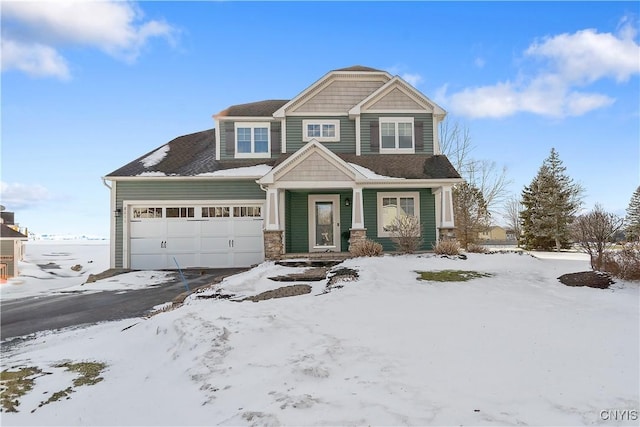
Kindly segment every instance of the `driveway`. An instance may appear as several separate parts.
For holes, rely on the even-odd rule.
[[[37,332],[105,321],[117,320],[143,316],[155,306],[171,301],[186,290],[185,285],[176,272],[174,281],[145,289],[126,291],[121,290],[92,293],[78,293],[62,294],[45,297],[33,297],[2,301],[0,308],[0,340],[23,336]],[[184,272],[190,290],[219,281],[221,278],[247,270],[235,268],[236,269],[220,269],[192,272]]]

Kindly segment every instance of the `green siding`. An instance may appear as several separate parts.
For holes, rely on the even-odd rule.
[[[172,201],[177,200],[265,200],[265,192],[253,181],[241,181],[177,180],[163,180],[153,181],[149,180],[133,181],[116,181],[116,209],[122,209],[123,201],[138,200]],[[120,269],[123,265],[123,226],[125,218],[121,216],[116,218],[115,267]]]
[[[420,151],[416,151],[416,153],[428,154],[433,155],[433,117],[431,113],[417,114],[409,114],[396,113],[392,114],[361,114],[361,154],[378,154],[371,151],[370,140],[370,123],[373,121],[377,121],[381,117],[414,117],[414,121],[422,121],[423,125],[423,142],[424,148]]]
[[[315,194],[340,195],[340,218],[341,252],[348,252],[349,231],[352,221],[352,208],[345,206],[345,198],[352,199],[352,193],[349,189],[348,191],[316,192],[297,192],[287,191],[285,195],[285,210],[286,214],[285,227],[285,249],[287,253],[305,253],[309,252],[309,244],[308,195]]]
[[[394,192],[417,191],[413,189],[400,189],[396,190],[392,189],[377,190],[371,189],[365,189],[363,192],[363,202],[365,222],[365,227],[367,230],[367,238],[380,243],[385,251],[395,251],[396,249],[390,237],[377,237],[378,224],[377,221],[377,192]],[[422,231],[423,241],[421,250],[431,250],[436,241],[435,202],[435,198],[430,189],[419,189],[420,199],[420,213],[422,225]]]
[[[220,139],[219,143],[220,147],[220,159],[223,160],[235,159],[235,141],[232,142],[234,147],[231,153],[227,153],[227,149],[226,145],[227,139],[227,130],[231,130],[235,133],[235,122],[220,122]],[[278,157],[281,153],[281,146],[282,136],[280,136],[280,141],[271,140],[271,157]],[[281,123],[278,121],[269,121],[271,132],[270,138],[273,134],[273,132],[281,132]],[[259,120],[255,121],[259,123]]]
[[[355,153],[355,121],[350,119],[346,116],[334,117],[336,116],[319,117],[313,116],[307,117],[289,116],[286,120],[286,136],[287,152],[292,153],[300,149],[305,143],[302,138],[303,134],[302,124],[304,120],[340,120],[340,142],[329,142],[323,143],[326,147],[337,153]]]

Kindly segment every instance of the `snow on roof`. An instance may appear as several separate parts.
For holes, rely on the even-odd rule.
[[[158,164],[165,158],[168,153],[170,149],[169,144],[165,144],[165,145],[161,147],[140,161],[144,167],[148,168],[154,166]]]
[[[262,164],[253,166],[227,169],[211,172],[198,174],[197,176],[218,177],[245,177],[252,176],[261,177],[271,171],[272,166]]]
[[[391,177],[382,175],[380,175],[369,169],[359,165],[352,163],[348,163],[348,164],[368,179],[386,179],[401,180],[406,178]]]
[[[154,177],[154,176],[158,177],[163,176],[167,176],[164,172],[156,171],[147,171],[139,174],[136,176],[147,177]]]

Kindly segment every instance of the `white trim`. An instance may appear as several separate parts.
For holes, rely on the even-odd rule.
[[[216,119],[214,119],[215,133],[216,142],[215,147],[215,158],[216,160],[220,160],[221,156],[221,141],[220,122]]]
[[[348,113],[343,111],[339,111],[331,112],[323,111],[321,112],[292,112],[287,114],[287,117],[316,117],[320,118],[330,116],[332,117],[337,116],[344,117],[348,117]]]
[[[361,120],[359,115],[355,117],[355,134],[356,152],[356,156],[360,156],[361,154]]]
[[[152,181],[175,180],[183,180],[188,181],[199,180],[222,181],[251,180],[255,180],[260,178],[264,175],[229,176],[220,176],[198,175],[191,176],[173,175],[147,176],[142,175],[140,176],[110,177],[105,177],[105,180],[114,182],[119,181]]]
[[[234,139],[235,149],[234,158],[271,158],[271,129],[270,122],[234,122]],[[238,128],[247,128],[251,129],[251,152],[247,153],[240,153],[238,150]],[[267,131],[267,152],[255,152],[255,128],[264,128],[266,127]]]
[[[441,196],[442,214],[441,219],[440,228],[455,228],[455,222],[453,205],[452,194],[452,188],[449,186],[443,186]]]
[[[322,195],[316,194],[308,196],[308,216],[309,252],[322,251],[330,251],[341,252],[340,216],[340,195],[324,194]],[[315,211],[314,207],[316,202],[331,202],[333,205],[333,226],[332,228],[334,245],[328,246],[317,246],[312,242],[315,242],[316,225],[315,216]]]
[[[351,229],[364,229],[364,217],[363,198],[362,187],[354,187],[352,193],[352,222]]]
[[[377,215],[377,237],[392,237],[392,232],[384,231],[383,226],[383,205],[382,207],[383,198],[414,198],[414,216],[418,217],[422,223],[422,220],[420,214],[420,194],[417,190],[416,192],[377,192],[377,199],[376,207]]]
[[[246,122],[267,122],[265,121],[272,122],[279,120],[271,116],[215,116],[220,121]]]
[[[110,191],[110,215],[111,219],[110,224],[110,268],[115,268],[116,264],[116,228],[117,220],[115,216],[116,205],[117,201],[116,193],[117,189],[117,183],[113,181]],[[120,213],[120,217],[122,220],[124,226],[124,208]]]
[[[286,153],[287,146],[286,129],[286,120],[284,117],[281,121],[281,153]]]
[[[314,139],[321,142],[339,142],[341,137],[340,130],[340,119],[304,119],[302,122],[302,142],[308,142]],[[308,125],[319,125],[321,136],[322,134],[322,129],[324,125],[333,125],[334,127],[335,135],[332,137],[318,136],[308,136]]]
[[[433,120],[433,154],[435,155],[439,155],[441,154],[439,134],[439,118],[434,115]]]
[[[414,117],[387,117],[383,116],[378,118],[379,124],[379,152],[382,154],[414,154],[416,145],[415,136],[415,128]],[[382,131],[382,123],[391,123],[395,124],[395,148],[383,148]],[[401,123],[411,123],[411,134],[412,148],[399,148],[399,133],[398,124]]]

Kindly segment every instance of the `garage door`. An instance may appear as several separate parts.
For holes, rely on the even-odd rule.
[[[245,204],[243,205],[198,205],[168,206],[133,206],[128,209],[129,219],[129,243],[130,269],[167,269],[204,267],[208,268],[247,267],[264,261],[262,204]]]

